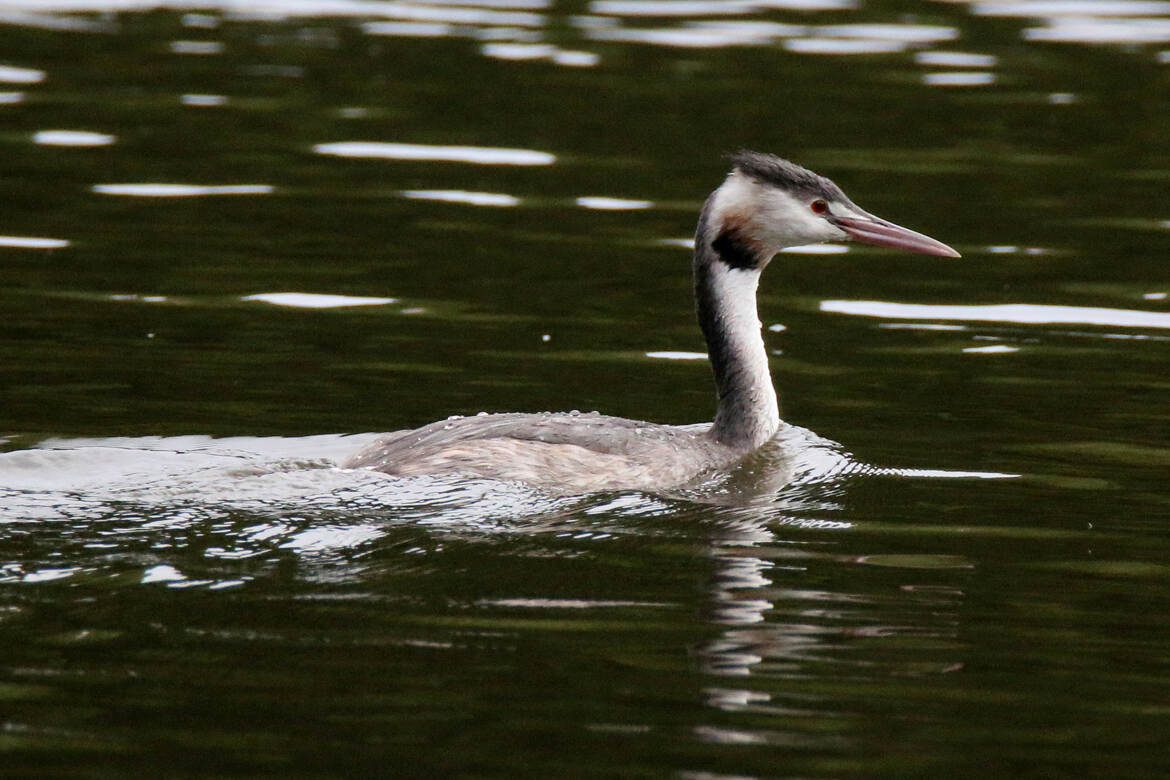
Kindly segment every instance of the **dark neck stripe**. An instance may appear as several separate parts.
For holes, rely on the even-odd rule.
[[[694,265],[695,299],[699,323],[705,339],[716,386],[717,409],[710,435],[717,441],[728,446],[750,448],[760,445],[759,431],[765,431],[769,437],[776,426],[762,411],[769,409],[763,385],[770,385],[766,354],[753,357],[754,351],[763,349],[757,332],[743,321],[731,321],[728,316],[733,305],[731,296],[744,293],[745,289],[741,284],[728,283],[730,274],[753,269],[728,267],[725,256],[709,246],[696,254]],[[758,375],[762,365],[763,377]]]
[[[730,267],[736,269],[746,270],[759,268],[761,264],[758,254],[753,249],[750,243],[746,241],[733,229],[724,229],[711,244],[720,260]]]
[[[708,357],[714,373],[718,399],[722,399],[727,391],[728,383],[727,379],[730,354],[729,335],[722,317],[713,278],[714,271],[710,262],[697,262],[694,267],[694,294],[699,323],[708,348]]]

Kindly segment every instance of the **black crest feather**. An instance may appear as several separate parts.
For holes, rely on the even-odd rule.
[[[826,200],[849,203],[849,199],[834,182],[803,167],[774,155],[746,150],[741,150],[728,156],[734,168],[744,174],[762,183],[792,192],[800,197],[822,197]]]

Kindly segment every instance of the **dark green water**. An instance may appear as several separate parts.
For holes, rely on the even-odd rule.
[[[1161,777],[1170,763],[1170,413],[1170,277],[1170,7],[1101,3],[1089,18],[1009,16],[1010,7],[882,2],[805,12],[728,3],[691,15],[624,16],[606,3],[503,8],[376,4],[368,16],[236,18],[218,11],[39,16],[6,3],[0,29],[0,626],[0,776],[11,777],[952,777]],[[704,350],[691,310],[687,238],[703,199],[726,172],[721,154],[743,146],[780,153],[834,178],[865,209],[936,236],[964,252],[956,261],[853,248],[841,254],[784,253],[767,269],[760,304],[785,419],[815,433],[792,438],[792,481],[750,501],[700,492],[549,499],[514,485],[386,478],[330,468],[375,433],[479,411],[585,409],[675,424],[709,419],[714,405],[706,361],[649,357]],[[352,141],[542,151],[546,164],[473,163],[360,157],[321,154],[318,145]],[[102,185],[245,187],[145,197]],[[348,299],[244,300],[273,292],[394,299],[363,307]],[[649,201],[649,208],[587,209],[579,197]],[[811,54],[827,44],[884,51]],[[493,206],[449,201],[489,192]]]

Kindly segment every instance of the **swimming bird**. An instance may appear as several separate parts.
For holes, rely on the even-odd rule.
[[[682,426],[650,423],[592,413],[504,413],[451,418],[418,428],[387,434],[342,463],[343,468],[370,468],[393,475],[446,475],[523,482],[553,494],[569,495],[609,490],[654,490],[679,486],[709,472],[729,468],[766,444],[782,426],[757,312],[756,293],[761,273],[778,252],[787,247],[834,241],[852,241],[939,256],[959,257],[959,253],[941,242],[876,217],[855,205],[835,183],[798,165],[770,154],[742,151],[731,156],[732,170],[702,206],[695,235],[692,267],[696,308],[714,374],[717,403],[713,422]]]

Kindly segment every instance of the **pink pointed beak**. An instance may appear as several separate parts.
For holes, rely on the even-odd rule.
[[[828,215],[827,220],[848,234],[852,239],[862,243],[945,257],[961,257],[960,253],[951,247],[925,235],[889,222],[861,211],[862,216],[846,216]]]

